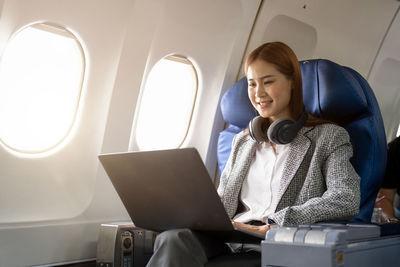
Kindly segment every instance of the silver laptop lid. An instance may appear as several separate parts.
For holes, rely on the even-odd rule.
[[[189,228],[193,230],[216,231],[232,231],[233,227],[199,154],[195,148],[186,148],[167,150],[105,154],[98,156],[101,162],[132,220],[136,226],[151,230],[158,231],[180,228]]]

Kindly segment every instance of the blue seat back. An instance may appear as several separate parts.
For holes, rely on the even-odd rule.
[[[387,146],[383,123],[379,107],[373,92],[364,78],[354,70],[337,64],[328,60],[319,59],[300,62],[303,82],[303,99],[307,112],[321,118],[332,121],[345,128],[349,133],[353,145],[354,155],[351,161],[356,171],[361,176],[361,194],[360,213],[352,221],[369,222],[371,217],[376,196],[381,184],[386,166]],[[232,140],[235,134],[246,128],[248,123],[256,114],[247,95],[247,80],[243,78],[232,86],[223,96],[221,102],[221,109],[224,119],[228,123],[228,127],[220,133],[218,144],[218,158],[219,168],[222,173],[230,152]]]
[[[220,132],[218,140],[217,154],[218,166],[221,174],[224,168],[230,154],[232,141],[234,136],[245,128],[246,128],[251,119],[258,115],[257,111],[253,107],[249,99],[247,91],[247,79],[244,77],[234,84],[231,88],[226,91],[221,100],[220,107],[224,120],[229,125],[224,131]]]

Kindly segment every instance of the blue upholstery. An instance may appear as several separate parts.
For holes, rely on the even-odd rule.
[[[350,135],[354,150],[354,157],[350,160],[361,179],[361,193],[360,214],[352,220],[354,221],[369,222],[371,217],[376,196],[382,181],[386,165],[387,146],[383,123],[379,107],[373,92],[364,78],[355,71],[327,60],[318,59],[300,62],[303,81],[303,99],[307,111],[315,116],[332,121],[346,128]],[[224,117],[229,124],[228,128],[221,133],[218,142],[218,159],[220,171],[223,170],[230,152],[233,136],[247,126],[248,122],[256,115],[247,96],[247,83],[244,77],[228,90],[222,98],[221,107]],[[227,107],[233,97],[232,108]],[[242,102],[236,99],[239,95],[243,97]],[[235,121],[235,114],[240,114]]]
[[[224,120],[229,124],[228,128],[221,132],[219,135],[217,151],[217,156],[220,173],[221,173],[228,159],[231,149],[231,144],[234,136],[242,130],[247,127],[250,120],[258,114],[256,110],[253,107],[248,97],[247,88],[247,78],[243,78],[235,83],[223,96],[221,100],[220,107]]]

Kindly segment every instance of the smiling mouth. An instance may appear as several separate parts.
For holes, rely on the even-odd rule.
[[[257,102],[257,106],[262,109],[269,107],[273,101],[271,100],[267,100],[269,101],[265,101]]]

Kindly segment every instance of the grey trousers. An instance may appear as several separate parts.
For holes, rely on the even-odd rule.
[[[209,258],[232,252],[225,243],[219,242],[203,234],[186,229],[177,229],[162,232],[156,238],[154,246],[154,253],[147,265],[148,267],[172,266],[177,267],[181,266],[188,267],[192,267],[203,266],[207,263]]]

